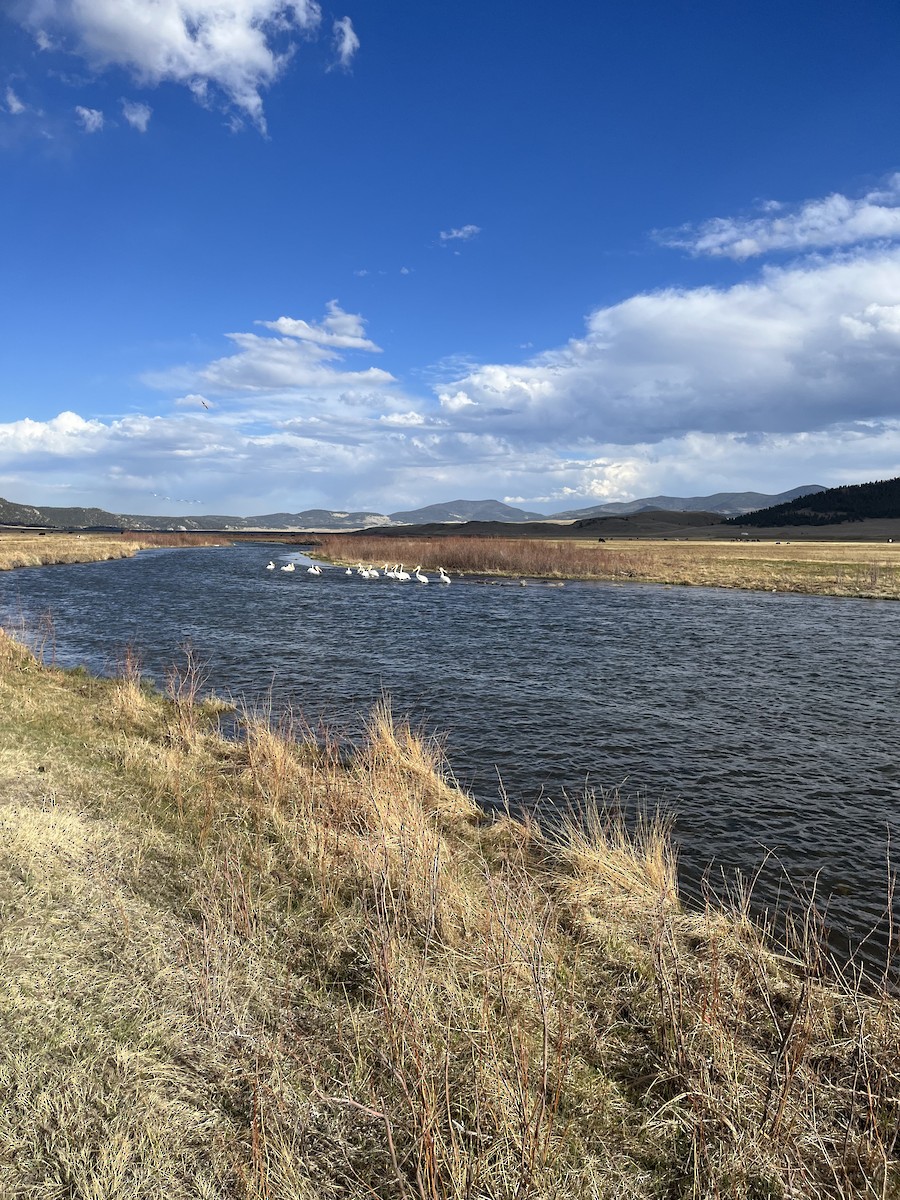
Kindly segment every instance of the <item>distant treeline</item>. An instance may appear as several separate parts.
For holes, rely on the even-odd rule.
[[[726,524],[741,526],[767,527],[793,525],[822,525],[882,518],[900,518],[900,477],[893,479],[833,488],[770,507],[727,519]]]

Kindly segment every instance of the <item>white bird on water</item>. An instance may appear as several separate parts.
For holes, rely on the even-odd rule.
[[[402,563],[395,569],[394,576],[395,578],[402,581],[407,581],[411,579],[411,575],[403,570],[403,565]]]
[[[266,568],[268,570],[273,570],[275,569],[275,565],[273,561],[269,561]]]
[[[295,572],[295,563],[291,562],[279,568],[284,572]]]
[[[348,567],[344,572],[346,576],[352,576],[353,573],[352,568]]]
[[[439,578],[439,582],[443,584],[450,584],[451,580],[449,576],[445,571],[445,570],[442,566],[438,568],[440,573]]]
[[[307,568],[307,573],[317,576],[321,575],[322,573],[321,567],[317,564],[314,564]]]
[[[428,576],[421,572],[421,564],[416,566],[414,573],[416,580],[426,585],[429,581]]]

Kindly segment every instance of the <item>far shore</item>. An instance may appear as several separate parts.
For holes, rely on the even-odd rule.
[[[730,540],[616,539],[600,542],[593,538],[540,539],[456,536],[424,537],[412,532],[405,537],[319,533],[314,539],[294,534],[260,534],[260,542],[294,548],[311,545],[311,552],[322,560],[355,566],[358,561],[381,569],[384,563],[420,564],[427,574],[443,566],[456,578],[469,576],[559,581],[582,580],[710,587],[874,599],[900,599],[900,540],[872,542],[780,538],[772,540]],[[133,557],[139,550],[166,547],[226,546],[245,539],[230,534],[158,533],[94,534],[9,530],[0,532],[0,569],[101,561]]]

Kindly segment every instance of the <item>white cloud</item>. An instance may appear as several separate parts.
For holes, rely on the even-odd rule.
[[[590,314],[581,337],[522,362],[478,364],[447,358],[433,376],[433,395],[415,395],[384,370],[354,368],[352,356],[377,350],[359,314],[345,313],[335,300],[317,322],[288,317],[260,323],[269,332],[232,334],[233,352],[206,364],[181,367],[151,381],[171,395],[171,410],[162,416],[91,420],[69,413],[47,422],[23,421],[0,427],[0,495],[38,504],[47,489],[68,482],[86,491],[85,501],[139,513],[143,493],[205,496],[210,511],[249,513],[319,506],[401,508],[458,495],[505,495],[551,510],[662,493],[688,495],[749,489],[774,492],[803,483],[831,484],[900,475],[900,247],[801,262],[731,288],[674,289],[638,295]]]
[[[406,412],[385,414],[379,417],[379,421],[384,424],[400,427],[423,427],[430,423],[423,414],[413,410]]]
[[[124,117],[128,124],[141,133],[146,133],[152,113],[151,107],[145,103],[132,101],[122,98],[121,103]]]
[[[75,112],[77,117],[85,132],[92,134],[100,131],[104,128],[104,116],[102,111],[81,106],[75,106]]]
[[[445,242],[457,240],[470,240],[476,236],[481,232],[481,228],[474,224],[467,224],[459,228],[452,228],[446,231],[441,231],[439,235],[441,242]]]
[[[345,69],[349,68],[360,45],[359,39],[353,27],[350,17],[346,16],[334,21],[333,26],[334,43],[339,65]]]
[[[26,106],[19,98],[11,86],[7,86],[5,93],[5,99],[8,112],[13,115],[19,115],[25,112]]]
[[[439,393],[439,402],[442,408],[450,412],[458,412],[466,408],[476,407],[476,403],[467,395],[463,392],[459,392],[454,395],[447,393]]]
[[[323,346],[372,352],[380,352],[380,347],[365,336],[365,323],[360,315],[343,312],[337,300],[330,300],[326,307],[326,316],[320,324],[312,323],[283,316],[272,322],[260,321],[255,323],[274,331],[310,343]]]
[[[258,321],[259,325],[283,336],[275,337],[239,332],[225,335],[237,348],[237,353],[220,358],[202,367],[180,367],[164,373],[145,376],[145,381],[156,388],[200,388],[220,397],[250,392],[282,394],[281,402],[292,403],[291,394],[296,389],[333,392],[361,390],[366,393],[395,381],[391,373],[375,368],[355,370],[341,367],[342,356],[348,352],[380,353],[380,348],[365,335],[365,324],[361,316],[343,311],[336,300],[328,302],[325,318],[319,323],[283,316],[274,321]]]
[[[784,212],[784,205],[773,201],[764,205],[767,216],[756,218],[713,218],[696,227],[685,226],[680,229],[656,232],[657,239],[666,245],[689,250],[692,254],[731,258],[740,261],[772,251],[798,252],[854,245],[875,241],[894,240],[900,237],[900,173],[892,175],[883,188],[871,191],[856,200],[837,193],[821,199],[809,200],[793,211]]]
[[[456,401],[461,417],[470,428],[488,427],[509,437],[559,439],[578,437],[621,443],[662,440],[689,429],[712,433],[733,431],[774,433],[821,429],[835,422],[888,417],[896,412],[900,378],[900,249],[767,270],[755,281],[722,290],[711,287],[641,294],[590,315],[584,336],[521,364],[491,364],[473,369],[439,390],[475,401],[477,407],[465,408]]]
[[[115,66],[129,71],[144,85],[172,82],[188,87],[200,101],[207,101],[211,87],[219,90],[230,104],[264,130],[265,124],[261,91],[280,77],[292,55],[291,34],[310,34],[319,25],[321,14],[316,0],[88,0],[25,0],[25,22],[34,28],[39,46],[52,47],[45,29],[52,27],[71,39],[72,48],[98,70]]]

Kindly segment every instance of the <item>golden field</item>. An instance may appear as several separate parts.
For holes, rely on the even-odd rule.
[[[134,655],[123,651],[120,679],[104,680],[40,665],[25,648],[0,631],[0,1196],[50,1200],[338,1200],[496,1200],[895,1197],[900,1193],[900,1003],[884,981],[827,964],[816,913],[799,914],[786,946],[752,921],[744,898],[691,911],[679,901],[673,849],[664,827],[649,819],[630,830],[588,801],[554,829],[485,814],[454,786],[436,749],[383,708],[372,715],[364,744],[352,748],[315,741],[292,719],[244,712],[237,736],[220,736],[218,701],[203,698],[203,669],[190,652],[169,673],[162,693],[147,688]]]

